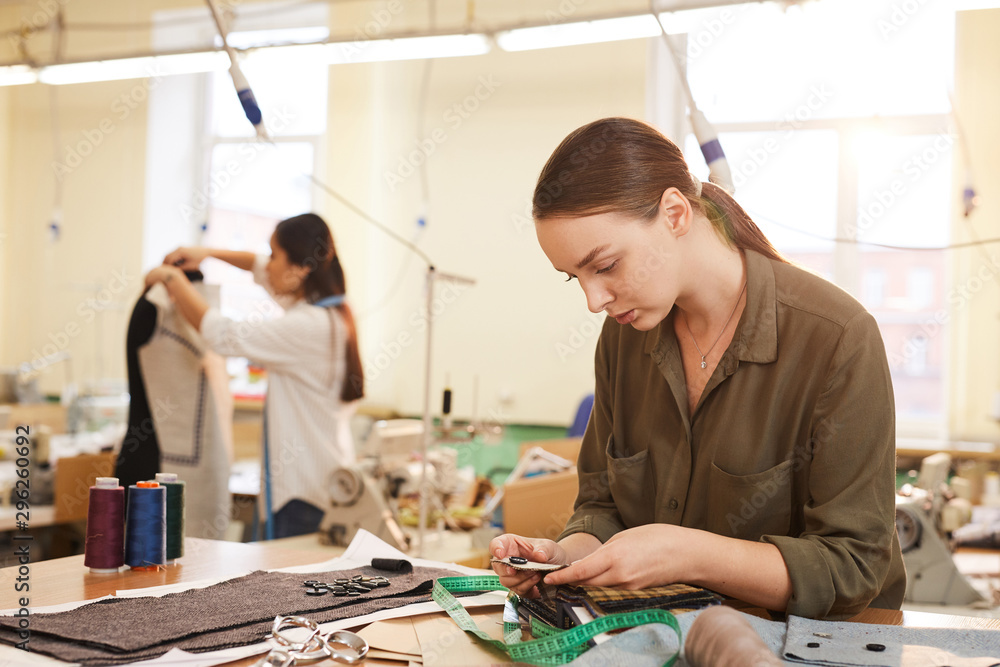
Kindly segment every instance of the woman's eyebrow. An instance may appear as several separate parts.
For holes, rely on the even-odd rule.
[[[607,249],[610,245],[602,245],[604,246],[597,247],[590,251],[590,253],[579,262],[576,267],[578,271],[591,263],[599,255]]]

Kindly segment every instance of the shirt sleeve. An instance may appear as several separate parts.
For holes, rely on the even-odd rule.
[[[330,332],[327,328],[325,335],[320,336],[319,328],[313,320],[298,313],[289,313],[281,317],[269,320],[252,317],[245,321],[236,321],[225,317],[215,308],[210,308],[204,315],[201,325],[201,333],[209,348],[220,355],[246,357],[268,369],[279,370],[302,364],[303,355],[310,353],[308,347],[318,340],[323,340],[325,345],[329,345]]]
[[[606,449],[612,434],[611,367],[611,350],[614,346],[609,323],[606,323],[598,342],[595,354],[595,398],[593,410],[584,434],[578,464],[579,490],[573,513],[559,539],[581,532],[593,535],[603,543],[625,528],[609,488]]]
[[[268,255],[256,254],[251,268],[251,272],[255,283],[260,285],[270,294],[274,294],[273,289],[269,281],[266,269],[269,259]]]
[[[793,591],[786,613],[813,618],[847,617],[862,611],[879,593],[890,569],[895,522],[895,424],[892,385],[884,347],[876,322],[868,312],[854,316],[844,328],[828,370],[826,384],[817,401],[812,418],[808,482],[809,500],[804,510],[805,529],[798,537],[765,536],[760,539],[779,548],[789,570]]]

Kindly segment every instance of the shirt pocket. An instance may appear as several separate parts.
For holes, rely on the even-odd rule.
[[[617,448],[613,434],[608,440],[606,451],[609,489],[619,514],[626,528],[647,524],[653,522],[655,490],[650,474],[648,460],[648,451],[644,450],[630,456],[623,456],[624,452]]]
[[[793,461],[788,460],[765,471],[748,475],[733,475],[721,469],[713,462],[710,467],[707,510],[707,530],[721,535],[756,541],[763,535],[787,535],[790,529],[791,515],[791,477]]]

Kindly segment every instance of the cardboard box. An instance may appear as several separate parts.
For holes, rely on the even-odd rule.
[[[569,470],[523,478],[505,485],[505,493],[503,501],[504,531],[522,536],[554,539],[558,537],[573,512],[573,507],[578,491],[578,479],[576,467]]]
[[[523,457],[527,451],[534,447],[539,447],[548,452],[568,460],[575,464],[577,463],[582,442],[582,438],[573,438],[557,439],[521,442],[519,453],[519,457]]]
[[[97,454],[86,454],[58,459],[55,466],[54,485],[55,521],[60,522],[82,520],[86,520],[89,501],[89,488],[94,485],[97,477],[108,477],[113,476],[116,454],[112,452],[102,452]]]

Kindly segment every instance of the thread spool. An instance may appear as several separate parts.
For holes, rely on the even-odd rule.
[[[119,568],[124,564],[124,508],[125,492],[118,479],[113,477],[98,477],[94,486],[90,487],[85,547],[84,565],[90,568],[90,573],[117,573]]]
[[[179,481],[176,473],[157,473],[155,479],[162,486],[166,488],[166,556],[168,564],[172,564],[174,560],[183,556],[184,543],[185,495],[185,482]]]
[[[125,563],[136,571],[157,570],[166,560],[166,489],[153,481],[145,481],[129,487],[129,493],[126,523],[125,546]]]
[[[982,499],[982,504],[989,507],[1000,507],[1000,474],[994,472],[990,472],[985,475],[984,486],[984,491]]]

